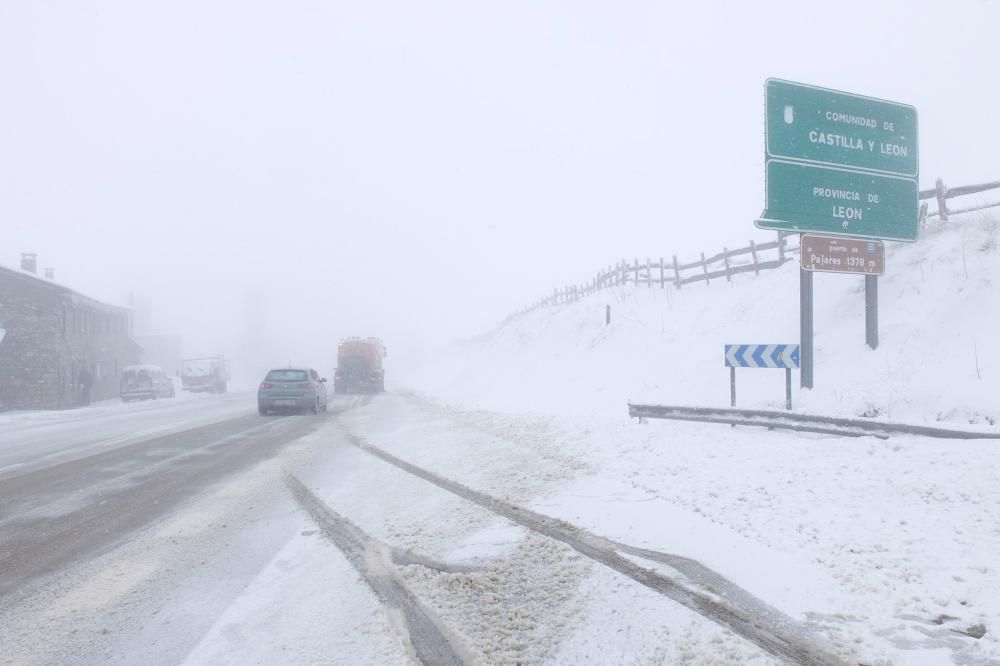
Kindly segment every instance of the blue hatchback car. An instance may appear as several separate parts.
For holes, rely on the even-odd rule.
[[[274,411],[300,412],[309,411],[315,414],[327,410],[327,398],[326,379],[321,377],[315,370],[308,368],[282,368],[269,371],[260,385],[258,391],[258,411],[262,416]]]

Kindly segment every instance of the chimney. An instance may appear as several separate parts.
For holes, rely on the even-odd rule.
[[[44,275],[47,280],[54,280],[54,268],[50,267],[48,267],[44,269]]]
[[[21,269],[34,274],[37,272],[37,253],[21,253]]]

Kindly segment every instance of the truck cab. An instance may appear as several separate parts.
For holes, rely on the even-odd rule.
[[[181,383],[183,391],[194,392],[226,393],[229,379],[230,379],[229,362],[221,355],[205,357],[182,359],[181,364]]]

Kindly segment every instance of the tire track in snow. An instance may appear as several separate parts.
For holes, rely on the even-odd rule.
[[[615,543],[561,520],[540,514],[477,491],[408,462],[368,442],[350,430],[345,430],[346,439],[361,450],[487,510],[535,532],[564,543],[587,557],[624,575],[745,638],[770,654],[792,663],[810,665],[840,664],[844,662],[815,643],[805,628],[777,609],[758,599],[722,576],[693,560]],[[706,593],[683,582],[637,564],[622,555],[619,551],[668,565],[711,591]]]
[[[411,646],[421,663],[437,665],[464,664],[466,660],[462,657],[425,609],[407,588],[403,586],[388,567],[382,551],[382,545],[344,517],[336,513],[317,497],[295,476],[287,476],[286,482],[294,498],[319,527],[323,535],[337,547],[385,606],[403,616]]]

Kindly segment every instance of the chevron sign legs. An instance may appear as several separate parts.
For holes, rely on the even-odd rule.
[[[786,409],[791,409],[791,370],[802,368],[802,346],[795,344],[726,344],[724,350],[725,366],[730,368],[730,388],[731,406],[736,407],[736,367],[785,369]]]

